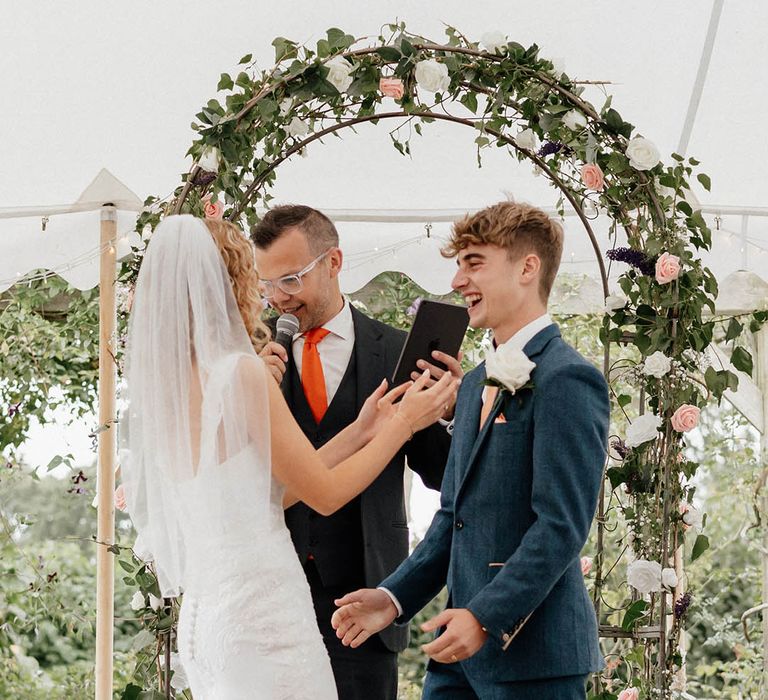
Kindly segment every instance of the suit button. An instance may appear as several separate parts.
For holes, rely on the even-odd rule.
[[[504,633],[502,636],[503,643],[504,642],[508,642],[510,639],[510,634],[508,633]]]
[[[455,521],[455,529],[457,530],[461,530],[464,526],[463,520],[459,519]]]

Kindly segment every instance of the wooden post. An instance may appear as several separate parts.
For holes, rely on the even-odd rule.
[[[113,695],[113,637],[114,615],[114,556],[107,548],[114,543],[115,523],[114,501],[116,454],[116,430],[114,422],[116,417],[116,368],[114,358],[114,337],[116,326],[116,309],[115,292],[116,270],[116,209],[110,204],[105,204],[101,211],[101,242],[99,300],[100,320],[99,349],[99,381],[98,390],[99,420],[97,479],[98,500],[97,505],[97,561],[96,658],[95,662],[96,700],[111,700]]]

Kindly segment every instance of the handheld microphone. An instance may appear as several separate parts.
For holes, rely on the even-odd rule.
[[[276,331],[274,341],[283,347],[290,353],[293,337],[299,330],[299,321],[295,315],[288,313],[284,313],[278,319],[276,325]]]

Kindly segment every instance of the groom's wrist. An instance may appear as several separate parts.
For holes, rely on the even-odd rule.
[[[403,610],[401,605],[399,601],[395,595],[388,589],[380,586],[376,589],[382,591],[387,594],[395,609],[397,614],[395,620],[403,615]]]

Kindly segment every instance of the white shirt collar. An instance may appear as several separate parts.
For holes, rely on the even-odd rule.
[[[345,340],[354,336],[354,330],[353,319],[349,301],[344,297],[344,303],[341,310],[332,318],[321,326],[331,333]]]
[[[504,344],[514,348],[523,349],[526,344],[543,329],[552,324],[552,320],[549,314],[546,313],[532,321],[523,327],[510,337]]]

